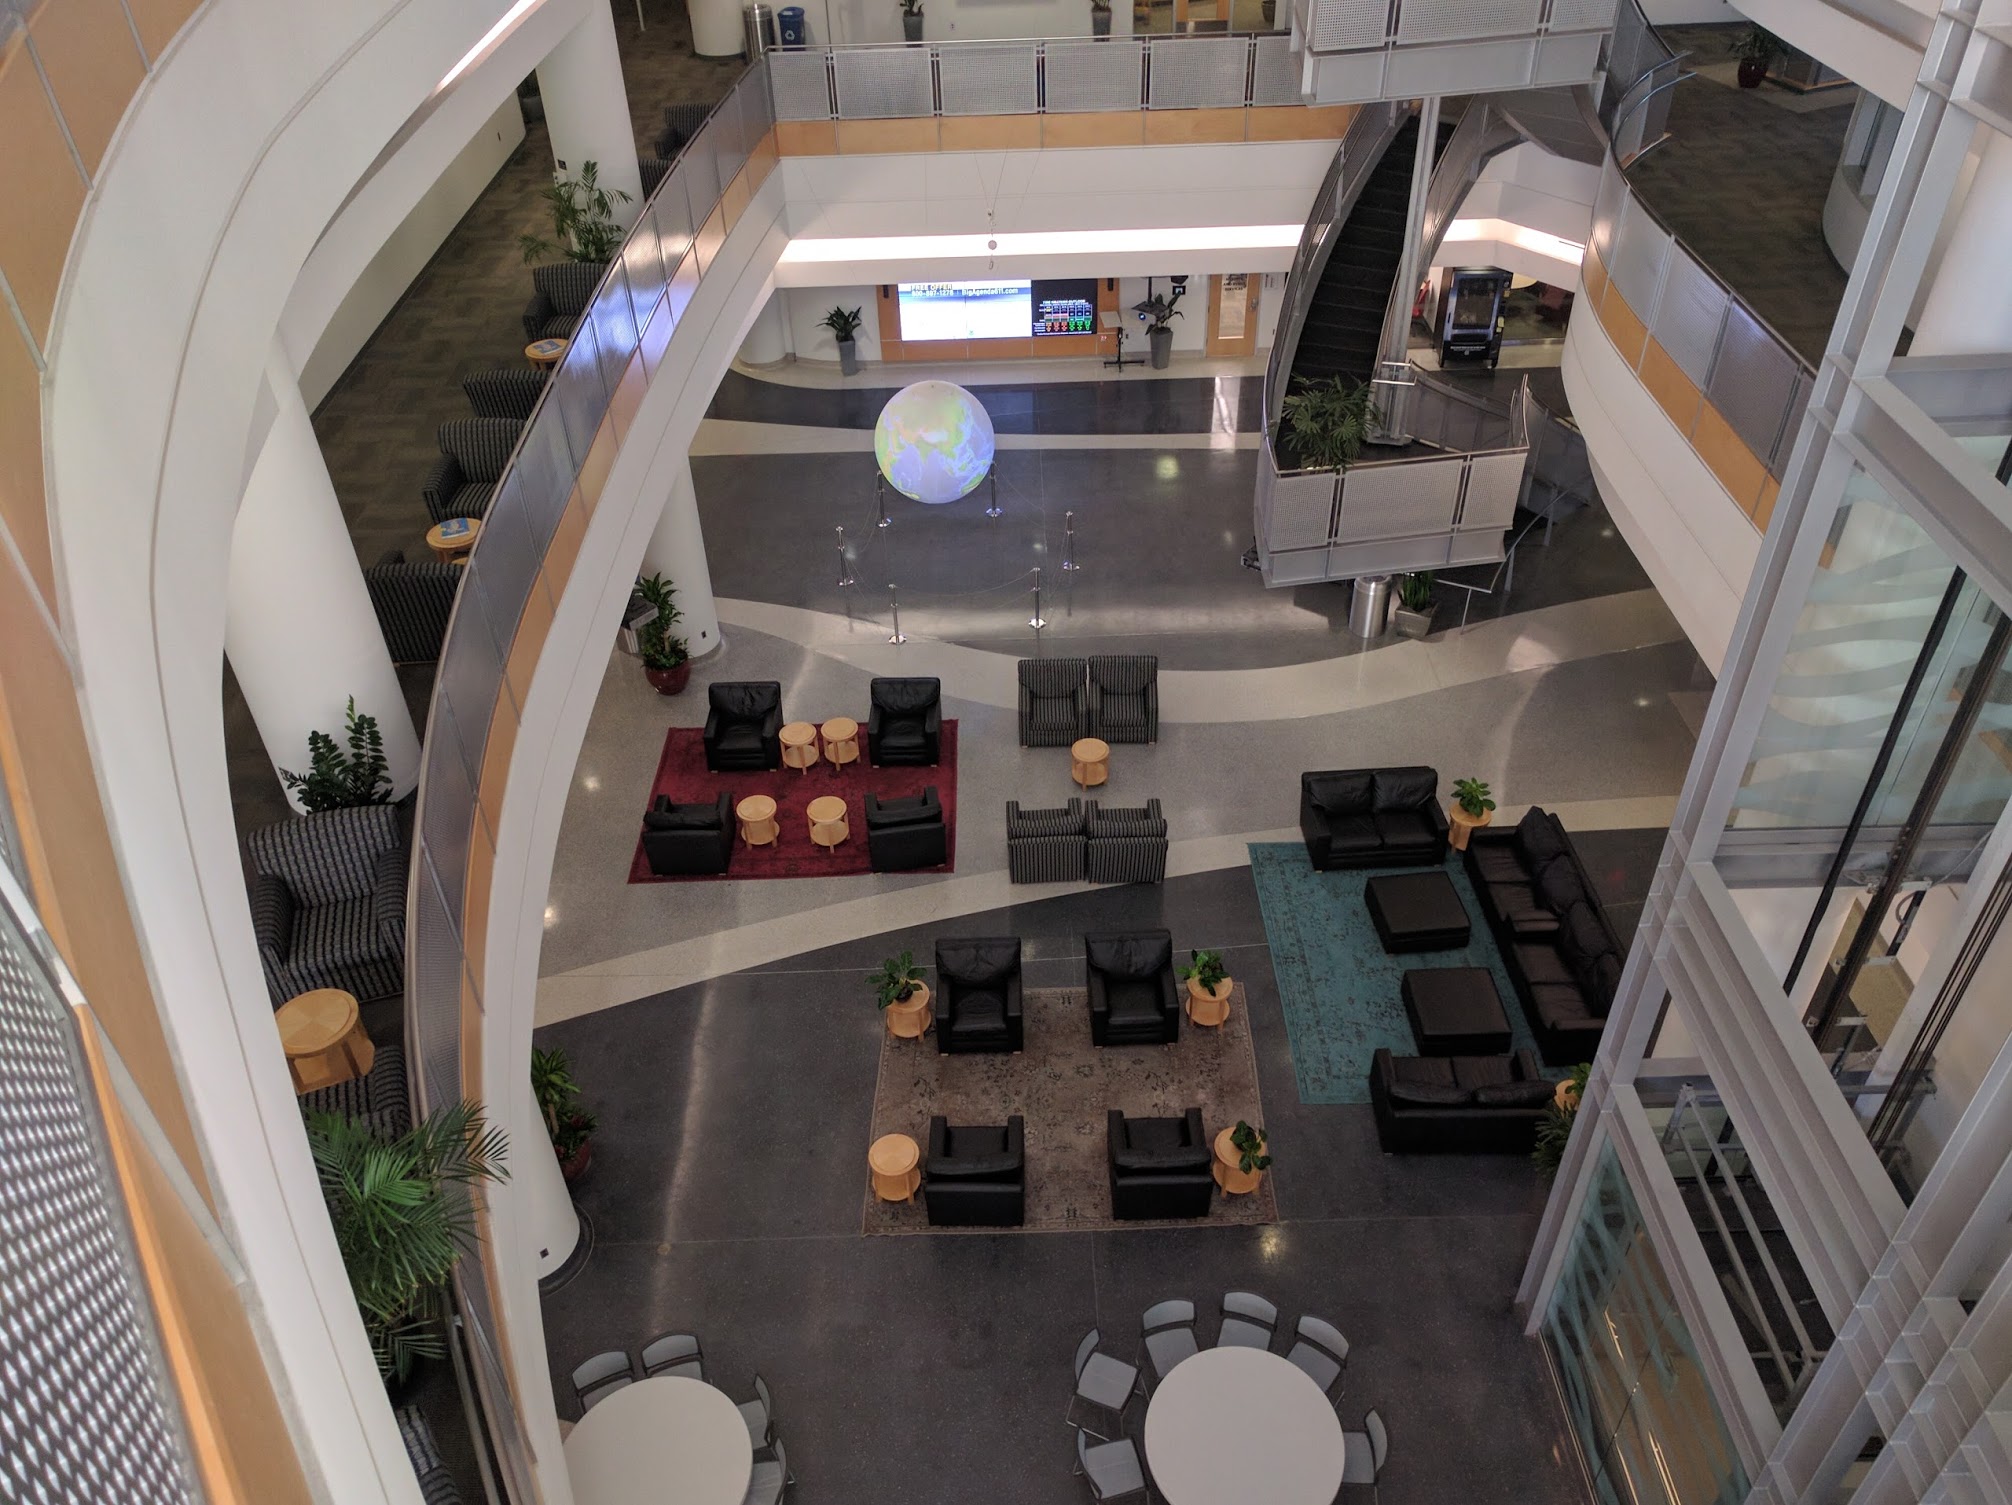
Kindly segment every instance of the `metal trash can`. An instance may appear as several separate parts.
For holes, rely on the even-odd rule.
[[[786,6],[777,11],[778,35],[781,47],[788,49],[797,49],[805,46],[807,39],[807,29],[804,8],[799,6]]]
[[[1349,632],[1361,639],[1371,639],[1381,636],[1386,629],[1390,602],[1391,577],[1386,574],[1358,577],[1353,581],[1348,621]]]
[[[777,47],[777,33],[775,12],[772,6],[757,3],[745,6],[743,12],[745,53],[750,63]]]

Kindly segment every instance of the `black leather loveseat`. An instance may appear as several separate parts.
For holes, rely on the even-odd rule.
[[[930,1118],[923,1193],[930,1225],[938,1226],[1021,1226],[1025,1219],[1024,1118],[1013,1114],[1003,1126],[952,1126],[941,1115]]]
[[[642,846],[652,874],[659,876],[723,874],[728,871],[736,833],[732,795],[723,791],[711,802],[674,803],[667,795],[659,795],[643,818]]]
[[[1207,1216],[1215,1184],[1211,1173],[1212,1149],[1204,1131],[1200,1108],[1189,1108],[1181,1118],[1129,1118],[1117,1109],[1108,1110],[1108,1155],[1113,1218],[1121,1220],[1167,1219]]]
[[[1308,772],[1301,774],[1300,825],[1312,867],[1318,870],[1396,866],[1431,866],[1443,862],[1448,850],[1448,822],[1439,804],[1437,771],[1427,766]]]
[[[1381,1047],[1374,1053],[1368,1083],[1381,1146],[1386,1153],[1448,1152],[1530,1154],[1537,1130],[1556,1085],[1542,1078],[1536,1057],[1528,1049],[1506,1056],[1400,1057]]]
[[[1556,1067],[1592,1060],[1620,978],[1625,951],[1567,834],[1556,817],[1534,806],[1514,828],[1474,831],[1464,855],[1464,864],[1545,1061]]]

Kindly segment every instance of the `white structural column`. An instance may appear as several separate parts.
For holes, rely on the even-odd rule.
[[[536,70],[556,168],[562,176],[577,176],[586,161],[595,161],[600,184],[629,194],[628,202],[615,204],[614,218],[626,229],[639,215],[643,198],[637,151],[610,6],[597,3],[588,6],[586,16],[552,50]]]
[[[556,1155],[551,1152],[545,1135],[539,1131],[544,1125],[535,1098],[530,1104],[526,1121],[532,1132],[518,1141],[522,1148],[512,1159],[512,1175],[527,1191],[525,1203],[531,1218],[531,1235],[535,1242],[538,1278],[543,1280],[563,1265],[577,1244],[580,1230],[579,1219]]]
[[[771,294],[751,325],[743,341],[738,357],[741,362],[757,366],[767,366],[779,363],[788,355],[785,306],[787,295],[785,290],[778,289]]]
[[[2012,138],[1988,130],[1981,160],[1957,215],[1916,325],[1911,355],[1938,355],[2000,353],[2012,347],[2012,280],[2005,276],[2007,247],[2012,245]]]
[[[266,372],[276,414],[246,482],[233,528],[226,595],[225,651],[275,767],[306,772],[310,731],[326,731],[343,744],[346,705],[353,695],[359,713],[376,717],[396,794],[403,795],[416,784],[420,743],[357,561],[337,497],[294,374],[275,352]]]
[[[676,604],[684,617],[677,631],[686,638],[692,658],[699,658],[720,646],[720,632],[689,460],[677,467],[674,482],[644,555],[644,573],[661,573],[676,589]]]

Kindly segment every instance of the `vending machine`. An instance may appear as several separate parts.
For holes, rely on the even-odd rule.
[[[1512,284],[1512,273],[1498,267],[1448,269],[1439,307],[1438,334],[1441,364],[1484,361],[1494,369],[1500,357],[1503,299]]]

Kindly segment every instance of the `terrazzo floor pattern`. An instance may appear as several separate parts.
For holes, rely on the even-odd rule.
[[[1546,1187],[1523,1157],[1382,1156],[1368,1107],[1301,1104],[1249,870],[1231,870],[1146,885],[1086,891],[850,941],[539,1030],[538,1044],[565,1048],[601,1120],[594,1169],[577,1194],[597,1228],[596,1250],[578,1275],[543,1300],[554,1387],[587,1355],[675,1330],[700,1334],[710,1376],[740,1399],[758,1370],[770,1386],[802,1505],[928,1505],[974,1497],[995,1505],[1070,1505],[1085,1498],[1064,1419],[1073,1347],[1093,1324],[1122,1358],[1136,1350],[1139,1313],[1164,1296],[1194,1299],[1209,1344],[1224,1289],[1252,1289],[1279,1304],[1286,1323],[1309,1311],[1336,1323],[1354,1345],[1340,1411],[1351,1427],[1374,1405],[1393,1433],[1383,1505],[1544,1505],[1588,1499],[1539,1344],[1525,1336],[1512,1300]],[[1245,992],[1271,1146],[1279,1222],[1270,1226],[967,1234],[952,1238],[862,1238],[859,1204],[882,1028],[865,977],[883,956],[907,947],[926,958],[939,935],[1021,935],[1027,988],[1080,986],[1082,932],[1147,925],[1170,928],[1177,947],[1220,946]],[[1133,1403],[1125,1427],[1140,1436],[1143,1406]]]

